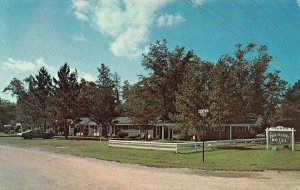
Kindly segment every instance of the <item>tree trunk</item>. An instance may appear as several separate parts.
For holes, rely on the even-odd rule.
[[[195,136],[195,140],[194,138],[195,142],[199,142],[200,140],[200,133],[201,132],[197,133],[193,136]]]
[[[68,126],[66,122],[64,125],[64,133],[65,139],[68,139]]]
[[[146,140],[148,141],[149,140],[148,137],[148,127],[146,125]]]
[[[46,120],[44,120],[44,124],[43,131],[46,132]]]

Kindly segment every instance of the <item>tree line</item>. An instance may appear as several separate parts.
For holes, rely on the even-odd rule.
[[[285,81],[280,78],[279,71],[271,71],[269,65],[272,60],[272,56],[268,54],[266,46],[260,46],[250,43],[246,46],[236,44],[236,49],[232,55],[227,54],[220,57],[216,63],[203,60],[191,50],[187,51],[184,47],[177,46],[173,50],[169,50],[166,39],[150,45],[149,53],[143,54],[142,65],[149,73],[139,77],[139,81],[135,84],[130,85],[127,80],[121,86],[120,77],[117,73],[113,74],[105,64],[101,64],[98,69],[98,77],[96,81],[79,80],[77,71],[71,71],[67,63],[60,68],[56,77],[51,77],[43,66],[36,75],[27,77],[23,81],[14,78],[4,90],[17,97],[16,108],[17,120],[22,123],[47,127],[58,123],[67,129],[68,119],[76,120],[84,116],[92,117],[103,126],[111,123],[113,118],[117,116],[129,116],[142,125],[160,121],[173,121],[179,124],[178,128],[182,135],[200,134],[205,126],[219,126],[226,123],[238,123],[249,117],[263,116],[264,126],[271,126],[279,124],[287,125],[291,127],[300,127],[300,122],[298,118],[300,111],[300,80],[292,87]],[[209,114],[204,121],[198,113],[199,109],[209,109]]]

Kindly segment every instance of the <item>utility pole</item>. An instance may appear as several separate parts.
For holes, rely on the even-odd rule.
[[[205,158],[204,153],[204,147],[205,149],[204,142],[205,144],[204,139],[204,129],[202,126],[202,160],[204,163],[204,156]],[[201,114],[199,115],[203,117],[203,122],[204,120],[204,118],[208,115],[206,114],[210,111],[207,109],[200,109],[202,110],[198,110],[198,113]]]

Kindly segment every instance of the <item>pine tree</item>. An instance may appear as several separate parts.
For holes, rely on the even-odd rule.
[[[59,69],[58,74],[58,78],[53,78],[54,85],[54,96],[53,103],[55,104],[53,112],[56,112],[55,116],[64,126],[64,130],[65,138],[69,137],[68,136],[68,121],[66,120],[70,119],[74,121],[78,119],[81,115],[79,107],[79,96],[81,89],[81,85],[78,81],[78,77],[77,70],[71,72],[68,64],[66,63]]]

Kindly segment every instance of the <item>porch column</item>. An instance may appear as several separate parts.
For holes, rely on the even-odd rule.
[[[69,136],[71,133],[71,126],[69,124]]]
[[[171,131],[171,136],[172,136],[171,140],[173,140],[173,128]]]
[[[170,140],[170,129],[171,128],[167,127],[168,131],[168,140]]]
[[[230,126],[230,140],[232,140],[232,126]]]
[[[162,141],[164,138],[164,126],[162,126],[162,131],[161,129],[162,133]]]
[[[91,135],[90,134],[90,125],[88,125],[88,135],[87,136]]]

